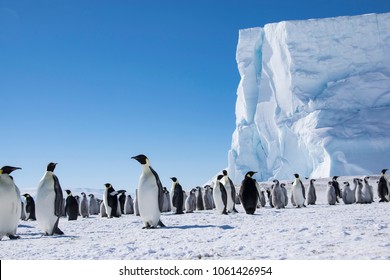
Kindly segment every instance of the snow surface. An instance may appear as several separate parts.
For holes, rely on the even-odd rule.
[[[0,244],[0,260],[124,260],[128,259],[147,260],[195,260],[199,259],[220,260],[246,260],[255,259],[278,260],[288,259],[297,260],[345,260],[390,259],[390,220],[389,211],[390,203],[379,203],[375,193],[375,203],[345,205],[341,203],[334,206],[326,205],[326,186],[328,179],[322,179],[316,182],[317,196],[317,204],[297,209],[289,202],[286,209],[277,210],[270,207],[268,202],[266,207],[257,209],[255,215],[246,215],[241,205],[237,205],[238,214],[218,215],[215,210],[196,211],[192,213],[181,215],[175,215],[171,213],[163,213],[161,219],[168,227],[151,230],[142,229],[143,224],[139,216],[131,215],[123,215],[119,218],[103,218],[99,216],[79,217],[77,221],[68,221],[66,217],[60,219],[59,226],[64,232],[65,236],[43,236],[35,221],[21,221],[18,230],[21,240],[10,240],[4,237]],[[370,183],[376,192],[376,181],[379,176],[372,176]],[[290,198],[292,178],[286,187]],[[340,177],[338,181],[342,182],[348,179],[352,183],[352,178]],[[86,190],[71,190],[74,195]],[[101,199],[101,193],[95,191],[96,196]],[[308,187],[308,180],[303,183]],[[27,190],[21,190],[23,194]]]
[[[236,58],[241,79],[237,91],[236,114],[236,129],[233,134],[231,149],[228,155],[228,171],[234,182],[238,183],[248,170],[258,171],[255,178],[260,181],[269,180],[273,178],[286,179],[295,173],[310,177],[328,177],[332,175],[360,175],[376,173],[388,166],[390,154],[390,13],[296,21],[285,21],[266,25],[262,28],[255,28],[240,30]]]

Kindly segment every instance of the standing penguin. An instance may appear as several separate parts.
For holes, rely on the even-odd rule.
[[[272,194],[272,203],[276,209],[286,208],[285,207],[285,196],[283,190],[281,189],[279,181],[275,179],[274,181],[273,179],[274,185],[274,186],[271,192]]]
[[[212,194],[211,187],[210,185],[206,185],[204,188],[204,205],[206,210],[212,210],[214,208],[213,205],[213,198]]]
[[[351,190],[349,182],[344,182],[344,186],[342,190],[342,199],[345,205],[346,204],[351,204],[355,203],[355,189]]]
[[[285,183],[281,183],[283,184],[280,184],[280,186],[284,194],[285,198],[285,206],[289,205],[288,204],[288,197],[286,187],[285,188],[286,184]]]
[[[77,203],[77,205],[80,206],[81,201],[80,198],[80,196],[79,195],[75,195],[74,198],[76,199]],[[79,207],[78,208],[78,216],[81,216],[80,209],[80,207]]]
[[[256,186],[258,193],[259,200],[257,206],[257,208],[264,207],[265,207],[266,201],[263,189],[262,188],[258,182],[256,182]]]
[[[186,206],[186,213],[193,213],[197,208],[197,199],[195,194],[197,190],[198,189],[193,188],[190,192],[188,197],[187,197],[185,202]]]
[[[94,195],[95,194],[90,194],[88,195],[90,199],[89,200],[89,211],[90,215],[98,215],[99,213],[99,204],[97,200]]]
[[[213,199],[217,213],[227,215],[227,193],[225,188],[221,181],[224,175],[218,175],[213,189]]]
[[[227,171],[223,169],[224,181],[225,179],[224,183],[223,183],[227,192],[228,197],[227,207],[227,211],[233,213],[238,213],[238,212],[235,207],[236,190],[234,184],[228,175]]]
[[[89,217],[89,205],[88,200],[86,195],[87,194],[83,192],[81,193],[82,199],[81,197],[80,207],[79,211],[81,216],[84,218],[85,218]]]
[[[130,194],[126,196],[126,198],[124,208],[124,214],[128,215],[129,214],[134,214],[134,206],[133,199]]]
[[[163,207],[162,212],[170,212],[171,210],[171,203],[170,194],[166,187],[163,187]]]
[[[57,163],[52,163],[51,161],[48,165],[45,173],[39,183],[36,198],[36,216],[38,224],[43,230],[45,233],[45,235],[51,235],[56,234],[61,235],[65,234],[58,228],[59,219],[61,215],[62,211],[63,195],[61,187],[57,176],[53,173]]]
[[[378,182],[378,187],[377,189],[379,200],[380,198],[379,202],[389,202],[388,198],[389,192],[388,186],[388,182],[385,176],[385,174],[388,169],[384,169],[381,171],[381,175]]]
[[[172,187],[173,193],[172,200],[172,204],[175,210],[175,214],[184,214],[183,209],[183,204],[185,201],[184,202],[183,191],[182,187],[175,176],[170,178],[173,182],[173,186]]]
[[[293,204],[295,203],[297,208],[304,207],[306,207],[304,203],[305,201],[305,189],[303,184],[301,180],[300,179],[298,174],[294,174],[295,179],[294,180],[292,187],[292,192]]]
[[[327,190],[327,201],[329,205],[335,205],[336,203],[336,191],[334,186],[333,181],[329,181],[328,183]]]
[[[339,203],[339,198],[341,198],[341,192],[338,181],[336,180],[340,177],[338,176],[333,176],[332,180],[332,184],[335,190],[336,196],[336,202]]]
[[[315,188],[314,183],[316,181],[315,179],[311,179],[310,182],[309,187],[307,191],[307,205],[315,205],[317,197]]]
[[[65,211],[68,216],[68,220],[77,220],[79,211],[79,207],[78,203],[76,199],[72,194],[70,190],[65,190],[66,194],[67,192],[67,197],[65,203]]]
[[[105,190],[103,198],[104,203],[108,218],[117,217],[119,217],[118,208],[118,193],[113,187],[110,183],[106,183],[105,186]]]
[[[367,176],[366,175],[363,179],[364,184],[362,190],[363,197],[364,201],[364,203],[372,203],[373,201],[373,190],[371,186],[368,182],[369,177]]]
[[[204,206],[202,190],[200,186],[197,186],[196,189],[196,209],[202,211],[200,210],[204,210]],[[186,212],[188,212],[187,205],[186,207]]]
[[[247,172],[241,184],[240,192],[239,193],[241,202],[247,214],[254,214],[257,208],[258,194],[255,181],[252,177],[256,172],[250,171],[248,172]]]
[[[140,163],[142,167],[142,171],[139,182],[138,187],[137,199],[139,208],[140,215],[144,222],[144,228],[150,229],[151,228],[157,228],[158,225],[162,227],[166,226],[160,221],[160,218],[163,206],[163,187],[159,177],[156,171],[150,166],[150,162],[148,158],[144,155],[141,154],[132,158],[136,160]]]
[[[126,191],[124,190],[119,190],[118,193],[119,194],[118,198],[119,206],[121,214],[124,214],[124,210],[126,198]]]
[[[25,215],[25,220],[36,220],[35,207],[35,202],[33,198],[27,193],[23,194],[23,195],[25,198],[24,210],[26,217]]]
[[[357,204],[365,203],[362,190],[363,188],[362,180],[358,178],[354,178],[353,181],[355,185],[355,200]]]
[[[16,239],[20,238],[16,233],[20,217],[21,217],[21,208],[20,192],[13,179],[10,175],[12,172],[22,168],[9,166],[5,166],[0,169],[0,240],[5,236],[11,239]]]

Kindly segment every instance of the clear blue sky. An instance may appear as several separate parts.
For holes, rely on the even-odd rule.
[[[261,26],[278,21],[386,12],[390,12],[390,0],[316,0],[304,1],[278,0],[258,1],[236,0],[157,1],[133,0],[124,1],[72,0],[0,0],[0,94],[1,100],[0,165],[12,165],[24,168],[13,174],[19,188],[35,188],[49,161],[59,162],[56,171],[63,188],[104,188],[103,183],[110,182],[117,189],[135,189],[142,168],[130,157],[142,153],[149,157],[154,168],[159,174],[164,185],[170,188],[171,184],[169,177],[176,176],[186,190],[201,185],[227,165],[227,155],[235,125],[235,101],[239,77],[235,57],[239,29]]]

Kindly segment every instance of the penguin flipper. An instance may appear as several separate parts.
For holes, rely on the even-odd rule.
[[[54,214],[58,217],[60,217],[62,214],[63,194],[63,193],[58,179],[56,175],[53,174],[54,183],[55,199],[55,205]]]
[[[164,197],[164,193],[162,184],[158,175],[156,171],[150,166],[149,167],[151,171],[155,177],[156,178],[156,182],[158,189],[158,197],[159,209],[161,213],[163,211]]]
[[[162,227],[166,227],[165,224],[163,224],[161,220],[159,220],[158,225],[158,226]]]

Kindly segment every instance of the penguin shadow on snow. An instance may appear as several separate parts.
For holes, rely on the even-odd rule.
[[[235,228],[229,225],[223,225],[219,226],[213,225],[182,225],[180,226],[167,226],[161,229],[184,229],[182,230],[191,229],[198,229],[215,228],[219,228],[225,230],[230,230]]]

